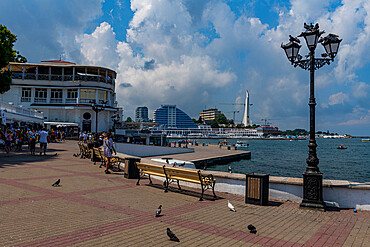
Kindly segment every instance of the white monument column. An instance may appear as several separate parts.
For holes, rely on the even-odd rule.
[[[243,125],[246,126],[250,125],[249,110],[250,105],[249,102],[249,93],[247,89],[246,93],[245,108],[243,120]]]

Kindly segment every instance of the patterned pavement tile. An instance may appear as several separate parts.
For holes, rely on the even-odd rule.
[[[174,185],[168,193],[164,193],[161,187],[162,181],[154,180],[154,186],[148,186],[148,179],[142,180],[140,187],[136,185],[136,180],[125,179],[121,173],[106,174],[89,160],[72,156],[78,152],[76,141],[67,141],[63,143],[50,143],[50,154],[57,152],[57,156],[31,156],[25,152],[12,153],[10,158],[0,153],[0,245],[7,246],[222,246],[368,246],[370,233],[370,212],[360,211],[356,214],[349,210],[342,210],[338,212],[323,212],[300,209],[298,203],[276,202],[269,206],[258,206],[244,203],[244,197],[225,193],[217,193],[220,199],[199,201],[199,188],[184,188],[180,193]],[[168,226],[172,229],[180,239],[180,243],[169,241],[165,231]],[[163,205],[162,217],[154,217],[156,208],[161,204]],[[257,234],[250,234],[247,227],[250,223],[257,227]],[[236,207],[237,212],[231,212],[227,207],[227,199]],[[57,178],[61,179],[61,187],[51,187]]]

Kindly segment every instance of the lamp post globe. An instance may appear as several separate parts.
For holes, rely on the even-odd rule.
[[[303,173],[303,198],[300,206],[303,207],[325,210],[325,205],[323,198],[322,174],[320,171],[318,166],[319,162],[316,151],[317,146],[315,136],[315,111],[316,101],[314,95],[314,71],[333,61],[338,51],[339,45],[342,40],[338,39],[338,35],[330,34],[324,38],[320,38],[324,31],[320,31],[318,23],[314,25],[312,24],[308,25],[304,22],[305,31],[297,36],[305,39],[309,52],[309,53],[304,60],[299,53],[300,43],[299,39],[289,35],[290,41],[287,45],[282,44],[281,46],[284,50],[289,61],[296,67],[298,66],[306,70],[310,70],[310,95],[309,99],[310,119],[310,135],[308,147],[309,148],[308,157],[306,160],[307,165],[306,169]],[[326,53],[322,54],[322,58],[315,58],[315,51],[318,43],[321,43],[324,47]]]

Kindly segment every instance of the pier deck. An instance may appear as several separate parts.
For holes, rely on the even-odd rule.
[[[136,180],[125,179],[121,173],[106,174],[89,160],[72,157],[79,150],[75,142],[67,141],[63,143],[52,143],[48,145],[48,156],[32,156],[27,152],[12,152],[8,158],[1,149],[0,154],[0,236],[1,246],[367,246],[370,241],[370,212],[346,210],[323,212],[299,209],[299,204],[274,201],[267,206],[244,204],[244,197],[221,193],[217,193],[220,199],[213,201],[199,201],[199,194],[193,195],[196,189],[183,187],[184,191],[180,193],[175,189],[167,193],[154,186],[148,186],[144,183],[136,187]],[[180,243],[170,242],[166,234],[167,226],[180,238]],[[257,229],[257,234],[251,234],[246,227],[252,223]],[[156,209],[162,203],[162,217],[154,217]],[[236,207],[236,212],[230,211],[227,206],[228,199]],[[60,177],[61,187],[50,186]]]
[[[221,149],[217,147],[209,146],[194,146],[190,147],[195,149],[193,153],[188,153],[168,155],[148,157],[143,160],[149,160],[153,158],[159,158],[163,157],[172,158],[178,160],[193,162],[197,168],[202,168],[207,167],[221,163],[223,164],[228,162],[240,160],[245,159],[251,159],[251,152],[249,151],[233,150]]]

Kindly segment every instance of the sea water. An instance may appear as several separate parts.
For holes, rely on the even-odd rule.
[[[271,140],[243,139],[243,142],[249,143],[249,147],[243,150],[251,151],[251,160],[242,160],[225,164],[212,166],[206,169],[227,172],[230,164],[233,173],[247,173],[256,172],[269,174],[272,176],[295,177],[302,178],[302,174],[307,167],[306,160],[308,156],[308,140]],[[329,139],[317,138],[317,155],[320,162],[318,166],[323,175],[323,179],[344,180],[359,182],[370,182],[370,142],[363,142],[358,138],[334,139]],[[213,139],[198,139],[198,143],[212,143],[217,144],[219,140]],[[347,149],[336,149],[341,144],[347,147]],[[231,144],[236,143],[236,139],[227,139]]]

